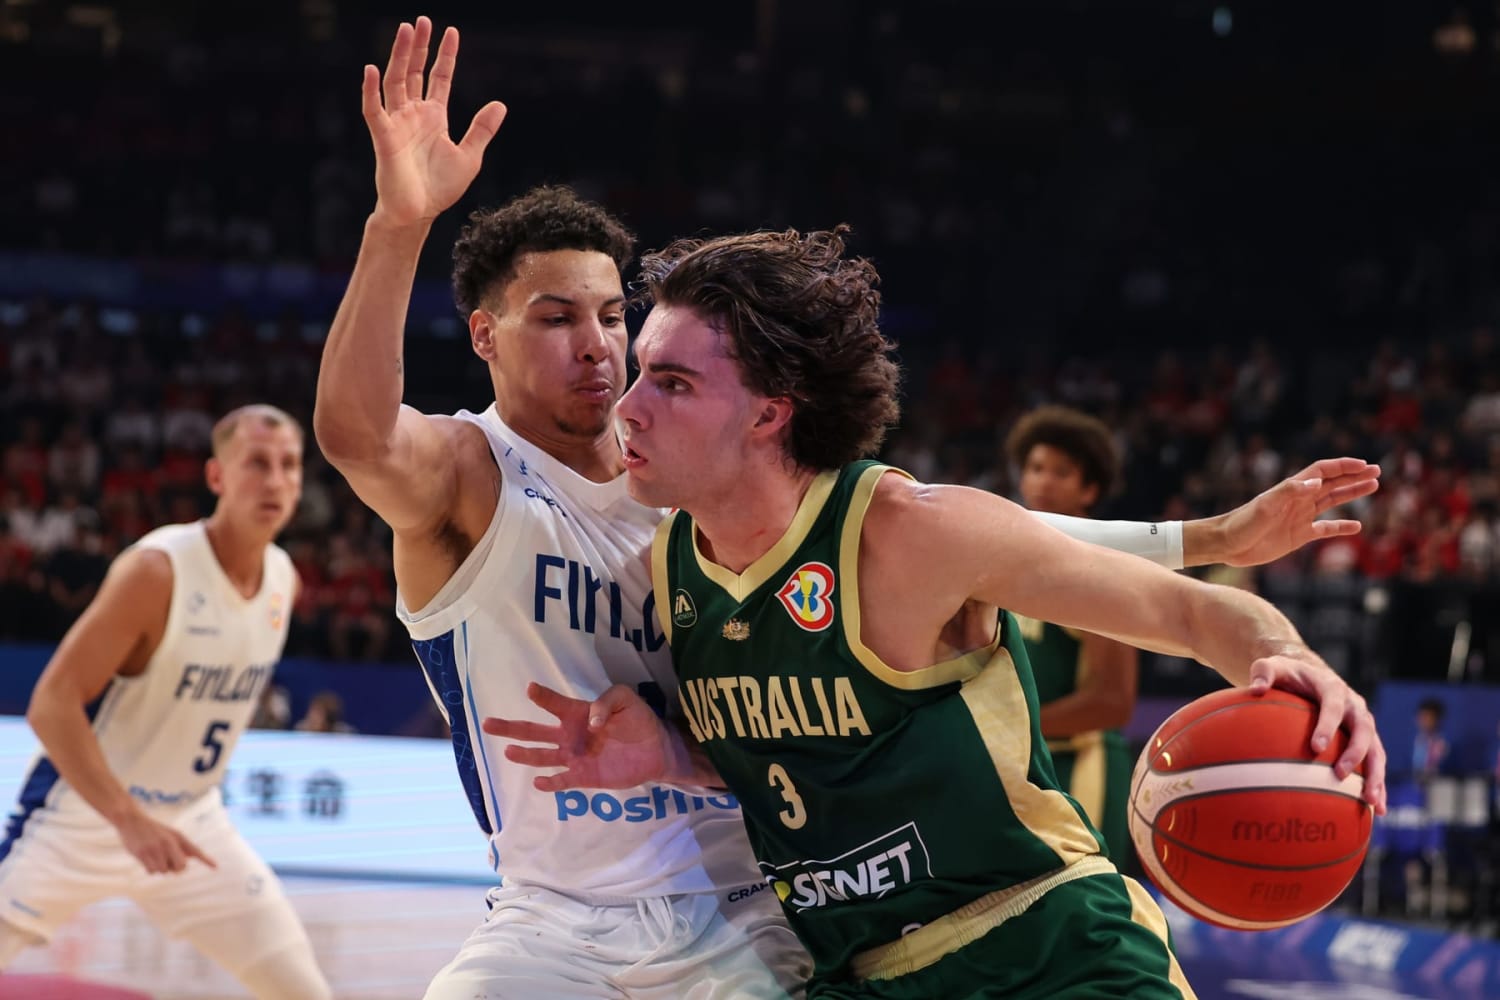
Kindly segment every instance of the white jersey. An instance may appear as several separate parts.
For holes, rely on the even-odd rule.
[[[165,632],[142,674],[115,677],[101,696],[87,707],[93,730],[112,772],[142,806],[159,814],[174,813],[217,793],[228,761],[284,648],[297,577],[289,556],[277,546],[267,545],[261,589],[253,598],[244,598],[225,574],[213,552],[203,522],[158,527],[133,545],[166,552],[174,575]],[[38,755],[22,793],[22,813],[71,822],[104,822],[58,774],[48,758]]]
[[[411,612],[397,595],[397,613],[406,624],[433,695],[449,720],[461,780],[481,828],[490,836],[490,863],[509,883],[530,882],[593,898],[643,897],[731,889],[760,883],[735,798],[650,784],[625,791],[573,790],[555,793],[534,789],[535,769],[505,761],[502,741],[484,737],[479,724],[487,715],[556,723],[527,699],[527,684],[535,681],[577,698],[592,699],[617,682],[634,688],[660,711],[667,710],[676,682],[668,649],[656,618],[649,565],[651,542],[663,514],[630,498],[624,475],[606,484],[589,481],[503,425],[492,406],[482,414],[457,413],[484,431],[503,477],[495,517],[474,550],[426,608]]]

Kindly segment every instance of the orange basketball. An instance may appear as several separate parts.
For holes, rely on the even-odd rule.
[[[1310,743],[1318,706],[1302,696],[1274,689],[1259,697],[1235,688],[1204,696],[1175,711],[1154,733],[1137,763],[1131,783],[1129,831],[1147,874],[1169,899],[1191,914],[1222,927],[1255,930],[1286,926],[1321,910],[1339,896],[1360,869],[1371,837],[1372,811],[1361,799],[1364,778],[1358,772],[1339,782],[1331,767],[1348,743],[1342,729],[1323,753],[1313,754]]]

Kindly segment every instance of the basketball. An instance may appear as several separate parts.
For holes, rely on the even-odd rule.
[[[1371,835],[1372,809],[1360,799],[1364,780],[1358,771],[1339,781],[1331,768],[1348,743],[1342,729],[1320,755],[1312,753],[1311,737],[1317,718],[1317,704],[1299,695],[1274,689],[1260,696],[1236,688],[1203,696],[1174,712],[1149,739],[1132,776],[1128,821],[1132,839],[1147,874],[1168,898],[1195,917],[1222,927],[1259,931],[1289,925],[1321,910],[1336,899],[1360,869]]]

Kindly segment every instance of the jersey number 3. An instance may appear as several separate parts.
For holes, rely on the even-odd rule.
[[[768,783],[779,792],[786,805],[777,815],[787,828],[795,830],[804,826],[807,820],[807,816],[803,801],[784,768],[779,764],[771,764],[768,770]]]

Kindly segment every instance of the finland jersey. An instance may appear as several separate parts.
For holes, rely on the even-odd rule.
[[[589,481],[505,426],[492,406],[481,414],[457,413],[483,430],[501,472],[500,495],[492,522],[470,555],[426,608],[410,611],[398,593],[397,606],[435,699],[449,721],[459,774],[480,827],[490,838],[490,863],[508,883],[535,883],[587,897],[638,897],[737,889],[759,881],[734,797],[653,784],[623,791],[576,790],[543,793],[533,786],[535,769],[505,761],[502,741],[484,738],[479,724],[489,715],[556,723],[528,700],[526,689],[532,680],[577,698],[592,699],[616,683],[630,686],[661,712],[676,684],[650,585],[649,548],[662,513],[629,497],[624,475],[604,484]]]
[[[692,518],[677,512],[661,529],[653,556],[658,602],[669,610],[669,636],[688,724],[725,780],[742,798],[753,847],[797,934],[812,954],[819,978],[839,979],[865,953],[998,891],[1035,882],[1040,891],[1057,872],[1107,870],[1097,838],[1075,803],[1058,789],[1037,721],[1038,707],[1025,652],[1012,617],[1003,613],[989,646],[921,670],[900,673],[884,663],[861,641],[858,554],[864,513],[885,466],[862,462],[816,477],[783,538],[742,574],[732,573],[699,553]]]
[[[158,814],[173,814],[211,796],[216,797],[234,747],[251,720],[262,688],[267,684],[284,648],[296,577],[290,558],[278,546],[266,546],[262,584],[256,596],[244,598],[224,573],[211,548],[203,521],[156,528],[133,546],[165,552],[171,562],[173,579],[169,611],[161,640],[141,675],[115,677],[100,697],[86,708],[96,737],[112,773],[140,804]],[[103,819],[59,776],[49,759],[39,754],[22,789],[21,813],[11,819],[13,837],[33,815],[54,824],[103,824]]]

